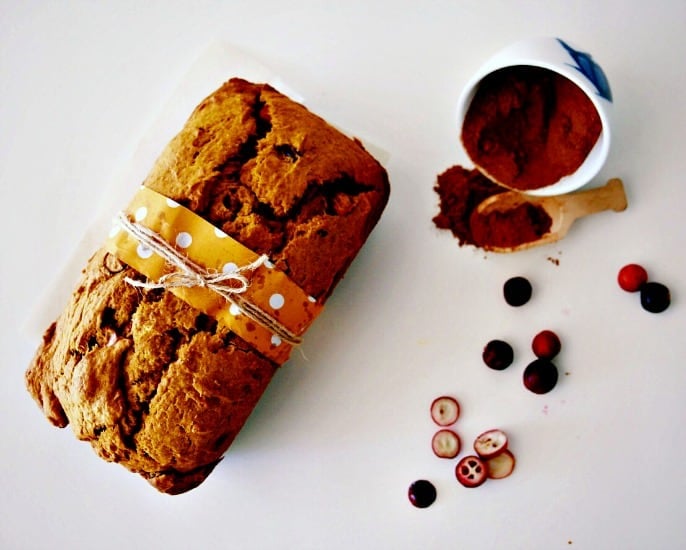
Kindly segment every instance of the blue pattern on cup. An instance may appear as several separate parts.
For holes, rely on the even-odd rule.
[[[612,95],[607,77],[601,68],[592,58],[590,54],[574,49],[561,39],[557,38],[558,41],[569,54],[575,63],[575,65],[570,64],[588,79],[595,87],[600,96],[612,102]]]

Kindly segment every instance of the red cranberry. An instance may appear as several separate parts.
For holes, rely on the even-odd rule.
[[[628,264],[620,269],[617,278],[619,286],[624,290],[628,292],[635,292],[641,289],[641,288],[647,281],[648,275],[645,269],[641,265],[635,264]]]
[[[668,308],[671,302],[671,296],[668,287],[658,282],[647,282],[641,288],[641,304],[644,309],[652,313],[658,313],[662,312]]]
[[[537,334],[532,341],[532,350],[537,357],[543,359],[552,359],[561,351],[561,343],[559,338],[553,331],[545,330]]]
[[[482,357],[485,364],[492,369],[497,370],[503,370],[512,364],[514,357],[513,349],[509,343],[501,340],[491,340],[486,345],[482,353]]]
[[[536,359],[527,366],[524,372],[523,381],[525,387],[534,393],[539,394],[543,394],[547,393],[553,389],[557,383],[558,379],[558,371],[556,366],[550,361],[546,359]]]
[[[411,484],[408,490],[408,497],[410,501],[415,507],[422,508],[427,508],[435,501],[437,494],[435,486],[429,480],[420,479]]]
[[[526,278],[519,276],[508,279],[505,283],[503,289],[504,298],[509,305],[516,307],[522,306],[530,300],[532,293],[532,287],[530,282]]]

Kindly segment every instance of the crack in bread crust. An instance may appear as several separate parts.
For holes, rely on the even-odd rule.
[[[76,436],[89,442],[103,459],[119,463],[144,477],[160,491],[175,494],[196,487],[215,467],[248,417],[278,366],[251,348],[243,340],[167,291],[136,289],[124,281],[125,277],[143,277],[101,248],[90,259],[69,304],[56,323],[49,327],[26,375],[27,387],[53,425],[63,427],[70,423]],[[265,253],[305,291],[323,302],[330,294],[378,220],[387,201],[389,190],[386,173],[358,142],[344,136],[321,119],[269,87],[235,79],[228,82],[198,105],[182,130],[170,141],[143,184],[185,206],[259,254]]]

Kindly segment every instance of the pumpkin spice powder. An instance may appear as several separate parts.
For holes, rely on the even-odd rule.
[[[474,212],[479,203],[491,196],[511,189],[525,191],[547,186],[572,173],[581,165],[598,139],[601,129],[600,118],[590,99],[570,80],[549,70],[526,66],[516,66],[494,72],[482,81],[469,107],[462,126],[461,139],[467,153],[479,169],[470,170],[459,166],[453,166],[438,176],[435,189],[440,198],[439,213],[432,219],[438,228],[450,230],[462,246],[468,244],[487,249],[491,247],[509,247],[536,240],[549,231],[552,221],[543,208],[530,204],[524,204],[507,211],[481,215]]]

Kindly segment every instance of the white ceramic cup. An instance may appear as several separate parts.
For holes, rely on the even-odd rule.
[[[497,53],[481,66],[465,86],[458,102],[458,121],[461,129],[464,118],[482,79],[494,71],[508,67],[519,66],[533,66],[551,70],[569,79],[582,89],[590,99],[598,112],[603,127],[596,143],[581,166],[573,173],[562,178],[553,184],[525,192],[532,195],[545,196],[564,194],[579,189],[593,179],[602,168],[609,154],[611,138],[611,123],[613,107],[612,96],[608,81],[603,71],[590,55],[572,44],[562,39],[550,37],[529,38],[512,44]]]

